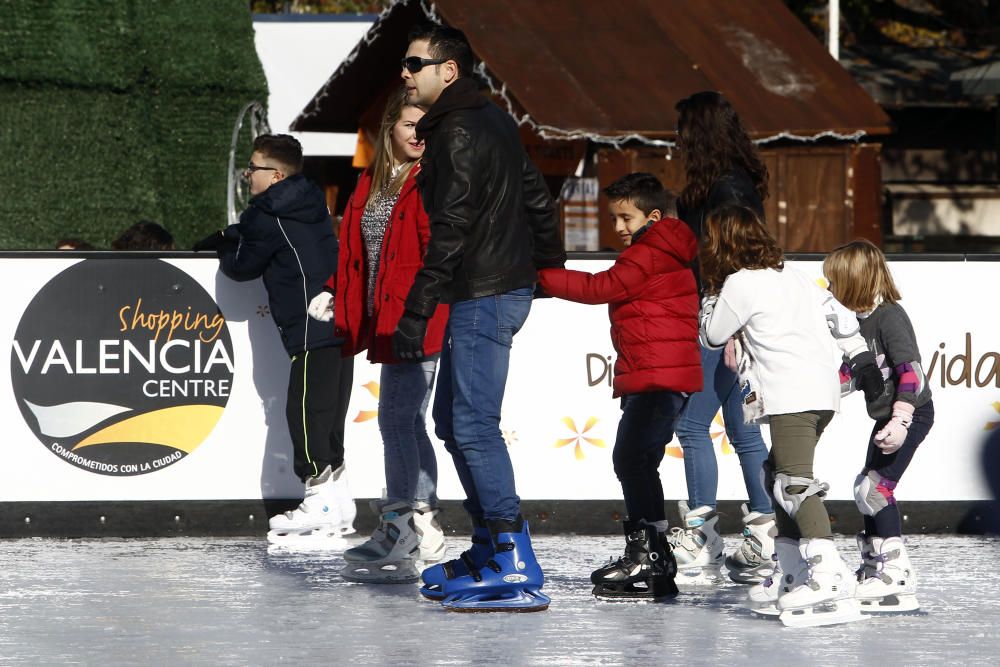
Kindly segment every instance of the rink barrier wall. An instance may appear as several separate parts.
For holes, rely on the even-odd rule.
[[[0,503],[0,539],[133,537],[265,537],[268,517],[295,507],[299,500],[285,499],[272,501],[148,501],[28,502]],[[533,534],[620,535],[624,504],[620,501],[594,500],[524,500],[520,506]],[[994,501],[964,502],[934,501],[911,501],[901,505],[904,534],[941,534],[1000,535],[1000,506]],[[852,501],[830,501],[826,503],[834,533],[850,536],[864,529],[862,519]],[[459,500],[441,501],[440,520],[446,534],[461,537],[470,534],[470,524]],[[723,535],[736,536],[742,531],[739,501],[719,501],[719,530]],[[367,499],[358,499],[355,526],[358,536],[368,535],[376,525],[376,515],[370,510]],[[667,516],[671,526],[683,525],[675,501],[668,501]]]
[[[4,285],[0,338],[10,349],[10,372],[0,374],[0,411],[6,429],[0,456],[0,536],[255,535],[265,532],[267,516],[296,505],[303,487],[290,470],[291,448],[283,415],[289,361],[270,316],[261,282],[236,283],[219,274],[214,255],[185,252],[135,253],[45,251],[0,253],[0,278]],[[621,489],[612,471],[611,454],[620,408],[610,391],[612,356],[606,310],[547,299],[538,301],[515,343],[501,425],[517,474],[518,492],[535,531],[611,534],[619,531]],[[934,395],[937,421],[896,492],[910,532],[984,532],[995,507],[980,462],[983,437],[1000,424],[1000,314],[982,304],[1000,279],[1000,255],[891,255],[890,264],[914,323]],[[861,525],[851,493],[871,426],[860,400],[850,397],[822,439],[817,453],[816,476],[832,485],[827,500],[837,532],[852,533]],[[360,498],[378,497],[384,485],[381,442],[376,425],[379,367],[358,358],[348,418],[346,457],[352,494]],[[719,420],[711,433],[719,462],[719,502],[723,532],[739,532],[739,502],[745,495],[740,468]],[[440,473],[439,491],[447,525],[458,534],[467,532],[457,477],[440,442],[435,441]],[[667,497],[684,494],[683,462],[677,440],[670,442],[660,471]],[[569,268],[599,272],[612,264],[616,253],[570,253]],[[822,255],[789,255],[789,264],[819,279]],[[361,532],[375,524],[366,502],[358,501]],[[675,502],[667,510],[677,523]]]

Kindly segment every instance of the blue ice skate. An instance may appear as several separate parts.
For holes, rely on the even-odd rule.
[[[445,598],[444,586],[450,581],[466,576],[472,571],[476,571],[485,567],[487,562],[494,554],[493,546],[489,531],[482,519],[473,518],[473,527],[472,546],[456,559],[426,568],[421,575],[424,583],[420,590],[421,594],[430,600],[440,601]]]
[[[495,555],[478,571],[472,570],[469,575],[447,581],[442,587],[445,595],[441,605],[450,611],[463,612],[527,612],[542,611],[548,608],[551,599],[540,591],[544,582],[544,576],[533,552],[527,522],[520,517],[514,522],[501,521],[491,522],[495,536]]]

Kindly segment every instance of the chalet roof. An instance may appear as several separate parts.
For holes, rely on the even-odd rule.
[[[879,134],[888,132],[889,120],[882,110],[779,0],[736,2],[729,0],[628,0],[624,2],[582,2],[578,0],[481,0],[437,0],[429,9],[439,21],[465,31],[495,91],[504,93],[511,103],[511,112],[553,136],[590,135],[622,138],[632,134],[653,140],[673,138],[676,122],[675,101],[701,90],[719,90],[732,102],[753,137]],[[297,131],[354,131],[371,103],[399,80],[399,62],[406,49],[406,34],[411,26],[428,18],[421,2],[399,0],[382,14],[353,54],[340,66],[292,124]]]

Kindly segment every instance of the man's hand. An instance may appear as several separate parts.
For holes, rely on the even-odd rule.
[[[324,290],[315,296],[310,302],[308,309],[308,314],[313,318],[322,322],[328,322],[334,318],[334,294]]]
[[[409,311],[405,311],[397,326],[392,339],[393,355],[403,361],[421,361],[424,357],[423,345],[428,321],[425,317]]]

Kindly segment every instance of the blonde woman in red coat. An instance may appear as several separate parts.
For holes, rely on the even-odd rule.
[[[400,361],[393,357],[391,338],[404,309],[404,301],[422,262],[430,234],[428,221],[415,180],[425,146],[416,138],[415,127],[425,110],[405,102],[402,92],[391,96],[383,115],[375,145],[375,162],[362,174],[343,215],[340,230],[340,251],[337,274],[327,284],[329,291],[321,309],[324,317],[335,316],[336,335],[344,339],[343,354],[348,357],[366,351],[369,362],[381,364],[378,421],[384,447],[386,497],[372,504],[381,520],[368,542],[344,552],[348,564],[341,574],[349,580],[376,583],[414,582],[418,579],[417,560],[425,563],[441,561],[445,553],[443,533],[437,519],[437,460],[427,432],[425,417],[434,380],[447,318],[447,306],[439,306],[428,324],[423,361]]]

